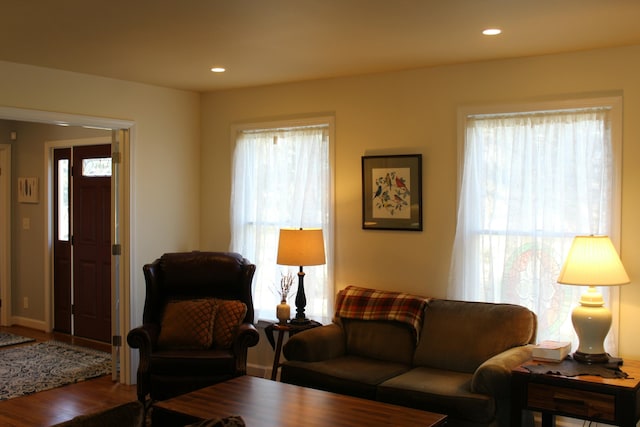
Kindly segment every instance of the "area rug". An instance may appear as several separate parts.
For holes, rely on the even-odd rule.
[[[0,332],[0,347],[3,347],[18,344],[35,341],[35,339],[22,336],[6,332]]]
[[[0,350],[0,401],[62,386],[105,375],[111,372],[111,354],[55,341],[48,341],[35,344]]]

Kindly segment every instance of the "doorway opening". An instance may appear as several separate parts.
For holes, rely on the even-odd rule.
[[[39,123],[108,130],[112,137],[106,143],[111,144],[113,155],[117,159],[112,180],[112,199],[110,216],[111,230],[111,261],[112,295],[113,307],[119,309],[111,319],[112,353],[114,364],[113,379],[126,383],[130,382],[130,354],[121,343],[121,337],[125,336],[130,324],[131,275],[130,226],[130,213],[131,175],[129,153],[131,152],[129,135],[134,126],[133,122],[114,119],[5,107],[0,107],[0,119],[22,123]],[[12,289],[11,268],[2,269],[4,283],[0,283],[0,298],[5,302],[0,312],[0,324],[12,324],[33,327],[49,332],[53,330],[53,254],[52,239],[53,229],[51,219],[52,202],[51,183],[53,178],[50,174],[53,157],[49,155],[56,144],[43,142],[45,148],[43,181],[41,185],[41,207],[45,212],[45,218],[43,243],[45,255],[43,262],[44,280],[43,287],[44,314],[43,319],[16,318],[12,313]],[[0,207],[8,215],[0,215],[0,241],[9,242],[11,238],[11,206],[4,205]],[[11,249],[0,253],[0,265],[12,266],[13,253]],[[9,184],[16,180],[9,178]]]

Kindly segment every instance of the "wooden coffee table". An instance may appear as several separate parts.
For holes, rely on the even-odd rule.
[[[164,426],[179,425],[200,420],[238,415],[242,417],[248,427],[288,427],[365,426],[369,427],[386,426],[445,426],[446,416],[425,411],[322,391],[249,376],[242,376],[158,403],[153,406],[153,426],[159,424]]]

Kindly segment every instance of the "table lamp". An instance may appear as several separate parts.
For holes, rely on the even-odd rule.
[[[305,315],[306,297],[304,287],[304,275],[303,266],[321,265],[325,264],[325,256],[324,243],[322,229],[280,229],[277,259],[277,264],[282,265],[299,266],[298,279],[298,288],[295,301],[296,307],[296,317],[290,321],[295,324],[304,324],[309,322]]]
[[[595,286],[614,286],[628,284],[630,280],[612,243],[608,236],[592,236],[576,236],[573,242],[557,281],[558,283],[572,285],[589,286],[587,292],[581,296],[580,304],[572,313],[572,321],[579,340],[579,345],[573,356],[576,361],[587,363],[605,363],[609,361],[609,356],[604,349],[604,340],[610,328],[611,322],[611,312],[604,305],[602,294],[597,290]]]

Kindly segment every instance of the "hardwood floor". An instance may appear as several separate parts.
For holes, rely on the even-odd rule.
[[[124,385],[112,381],[111,376],[105,376],[98,378],[37,393],[32,395],[0,401],[0,426],[7,427],[47,427],[59,422],[65,421],[75,416],[95,412],[127,402],[136,400],[136,387],[131,385]],[[110,352],[108,344],[94,342],[89,340],[80,339],[61,334],[50,334],[22,327],[0,327],[0,331],[35,338],[37,342],[41,341],[56,340]],[[0,348],[0,357],[2,357],[2,350],[6,348],[14,348],[15,346]]]

